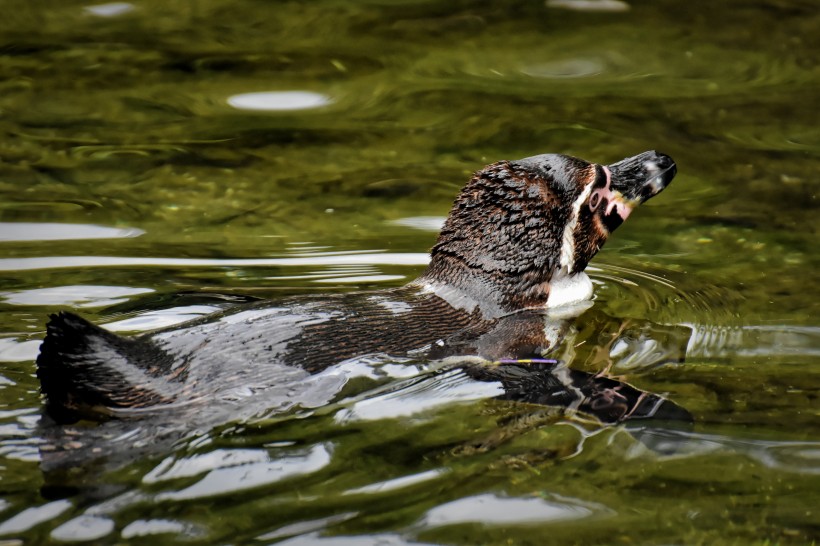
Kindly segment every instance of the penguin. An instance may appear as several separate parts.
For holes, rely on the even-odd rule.
[[[593,287],[584,270],[611,234],[627,219],[635,207],[664,190],[676,175],[676,163],[666,154],[650,150],[607,166],[564,155],[550,154],[494,163],[476,172],[461,190],[430,253],[430,264],[420,277],[403,287],[369,292],[298,296],[243,305],[177,326],[134,337],[118,336],[68,311],[51,315],[36,363],[47,412],[57,423],[70,423],[82,419],[123,419],[153,412],[186,411],[196,413],[220,403],[233,408],[253,402],[263,407],[269,393],[306,381],[339,364],[371,355],[420,360],[466,358],[495,362],[547,355],[560,335],[560,327],[544,327],[564,310],[589,304]],[[499,372],[470,365],[470,375],[479,380],[502,380],[512,398],[523,383]],[[522,392],[519,397],[531,401],[539,396]],[[508,368],[521,376],[521,365]]]

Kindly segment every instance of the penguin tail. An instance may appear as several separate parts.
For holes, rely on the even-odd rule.
[[[62,312],[50,316],[45,337],[37,359],[37,373],[46,402],[46,410],[54,420],[64,423],[75,421],[82,417],[98,419],[112,414],[114,409],[139,408],[171,403],[179,390],[179,380],[185,370],[172,370],[173,358],[148,340],[125,338],[108,331],[72,313]]]

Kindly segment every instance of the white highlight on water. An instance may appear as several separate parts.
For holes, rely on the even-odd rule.
[[[227,103],[234,108],[242,110],[267,111],[292,111],[318,108],[331,104],[332,100],[329,96],[318,93],[305,91],[270,91],[266,92],[243,93],[231,96],[227,99]]]

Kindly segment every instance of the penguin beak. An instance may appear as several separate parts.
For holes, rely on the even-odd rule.
[[[658,194],[669,185],[676,174],[676,163],[667,155],[654,151],[648,151],[635,156],[624,159],[607,167],[611,175],[611,187],[613,191],[620,193],[624,201],[633,207]]]

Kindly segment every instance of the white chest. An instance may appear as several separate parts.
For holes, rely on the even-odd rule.
[[[550,291],[547,303],[547,307],[552,308],[569,305],[576,304],[590,299],[593,293],[593,285],[590,279],[585,273],[581,272],[571,276],[567,275],[555,278],[550,282]]]

